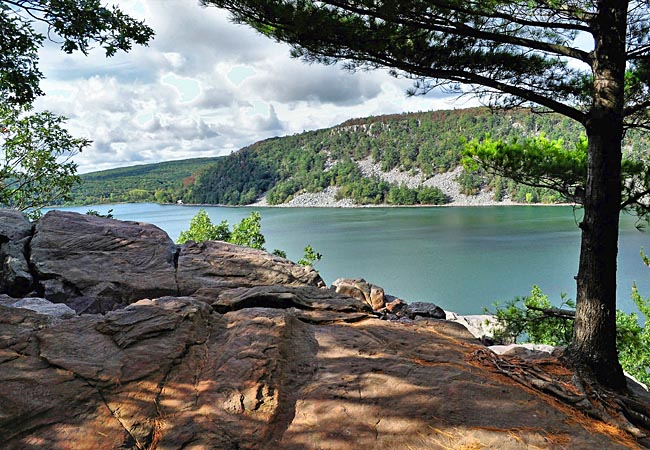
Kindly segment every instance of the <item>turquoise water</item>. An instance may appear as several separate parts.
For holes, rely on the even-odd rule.
[[[572,207],[517,207],[432,208],[366,208],[346,209],[324,208],[242,208],[205,207],[215,223],[225,219],[234,224],[255,210],[262,214],[262,230],[266,237],[268,250],[278,248],[286,251],[290,259],[298,260],[306,243],[322,254],[324,258],[315,265],[327,283],[331,284],[337,277],[362,277],[385,288],[386,292],[409,301],[426,301],[463,314],[482,313],[482,306],[528,294],[533,284],[537,284],[555,301],[563,291],[575,299],[575,275],[577,271],[580,236]],[[622,216],[618,281],[619,307],[629,312],[636,309],[629,298],[631,285],[635,280],[643,296],[650,296],[650,269],[643,265],[639,256],[640,247],[650,250],[650,234],[639,232],[632,217]],[[103,213],[112,208],[115,218],[153,223],[166,231],[175,240],[200,207],[150,204],[118,204],[64,209],[83,212],[91,208]]]

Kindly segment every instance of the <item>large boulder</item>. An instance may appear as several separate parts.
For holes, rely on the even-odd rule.
[[[176,246],[164,231],[153,225],[136,222],[129,222],[62,211],[50,211],[38,220],[31,243],[30,261],[38,279],[37,290],[42,296],[54,302],[65,303],[79,312],[104,312],[120,308],[140,299],[169,295],[176,295],[178,291],[175,279],[175,268]]]
[[[180,295],[190,295],[201,288],[212,287],[248,287],[262,285],[276,285],[309,286],[324,287],[325,283],[313,268],[298,265],[288,260],[260,250],[218,241],[209,241],[198,243],[191,241],[181,246],[178,261],[177,277]]]
[[[335,280],[332,286],[336,291],[336,292],[353,297],[365,302],[376,311],[386,307],[386,297],[383,288],[370,283],[363,279],[338,278],[340,279]]]
[[[33,280],[26,257],[27,249],[32,233],[32,225],[23,213],[10,209],[0,209],[0,293],[18,296],[26,294],[32,289]]]
[[[17,241],[32,235],[32,225],[27,218],[22,212],[12,209],[0,209],[0,242]]]

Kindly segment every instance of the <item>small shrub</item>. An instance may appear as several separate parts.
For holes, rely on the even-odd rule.
[[[497,304],[495,313],[486,309],[486,313],[495,315],[496,322],[492,329],[495,341],[506,343],[528,342],[560,346],[570,345],[573,332],[573,320],[569,314],[555,317],[548,316],[548,311],[553,308],[548,298],[538,286],[533,286],[530,297],[517,297],[513,300],[506,302],[504,306]],[[633,284],[631,297],[643,316],[643,327],[639,323],[639,316],[635,313],[626,313],[617,309],[616,321],[617,331],[617,347],[619,355],[619,361],[624,370],[645,384],[650,384],[650,298],[643,298],[639,293],[637,287]],[[572,311],[576,304],[562,293],[562,305],[553,311]]]
[[[313,266],[315,262],[320,261],[322,257],[322,255],[314,250],[311,245],[307,245],[304,249],[304,253],[303,257],[297,263],[301,265],[308,266]]]

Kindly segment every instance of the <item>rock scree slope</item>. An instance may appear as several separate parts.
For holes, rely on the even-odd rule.
[[[488,350],[460,324],[431,318],[395,321],[379,320],[368,303],[328,289],[312,268],[304,268],[270,254],[218,242],[175,246],[164,232],[152,225],[50,211],[33,225],[17,213],[0,210],[0,447],[4,449],[298,449],[614,449],[641,448],[644,442],[611,425],[595,420],[547,395],[528,388],[478,362],[477,356]]]

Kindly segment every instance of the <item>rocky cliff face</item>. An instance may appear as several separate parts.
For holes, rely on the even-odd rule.
[[[367,302],[327,289],[315,272],[266,253],[217,242],[176,247],[162,231],[150,225],[56,212],[48,213],[33,226],[17,213],[0,211],[0,387],[0,446],[4,449],[320,449],[634,448],[639,444],[628,434],[596,421],[549,397],[544,397],[481,364],[485,349],[461,324],[432,319],[402,322],[377,320]]]

